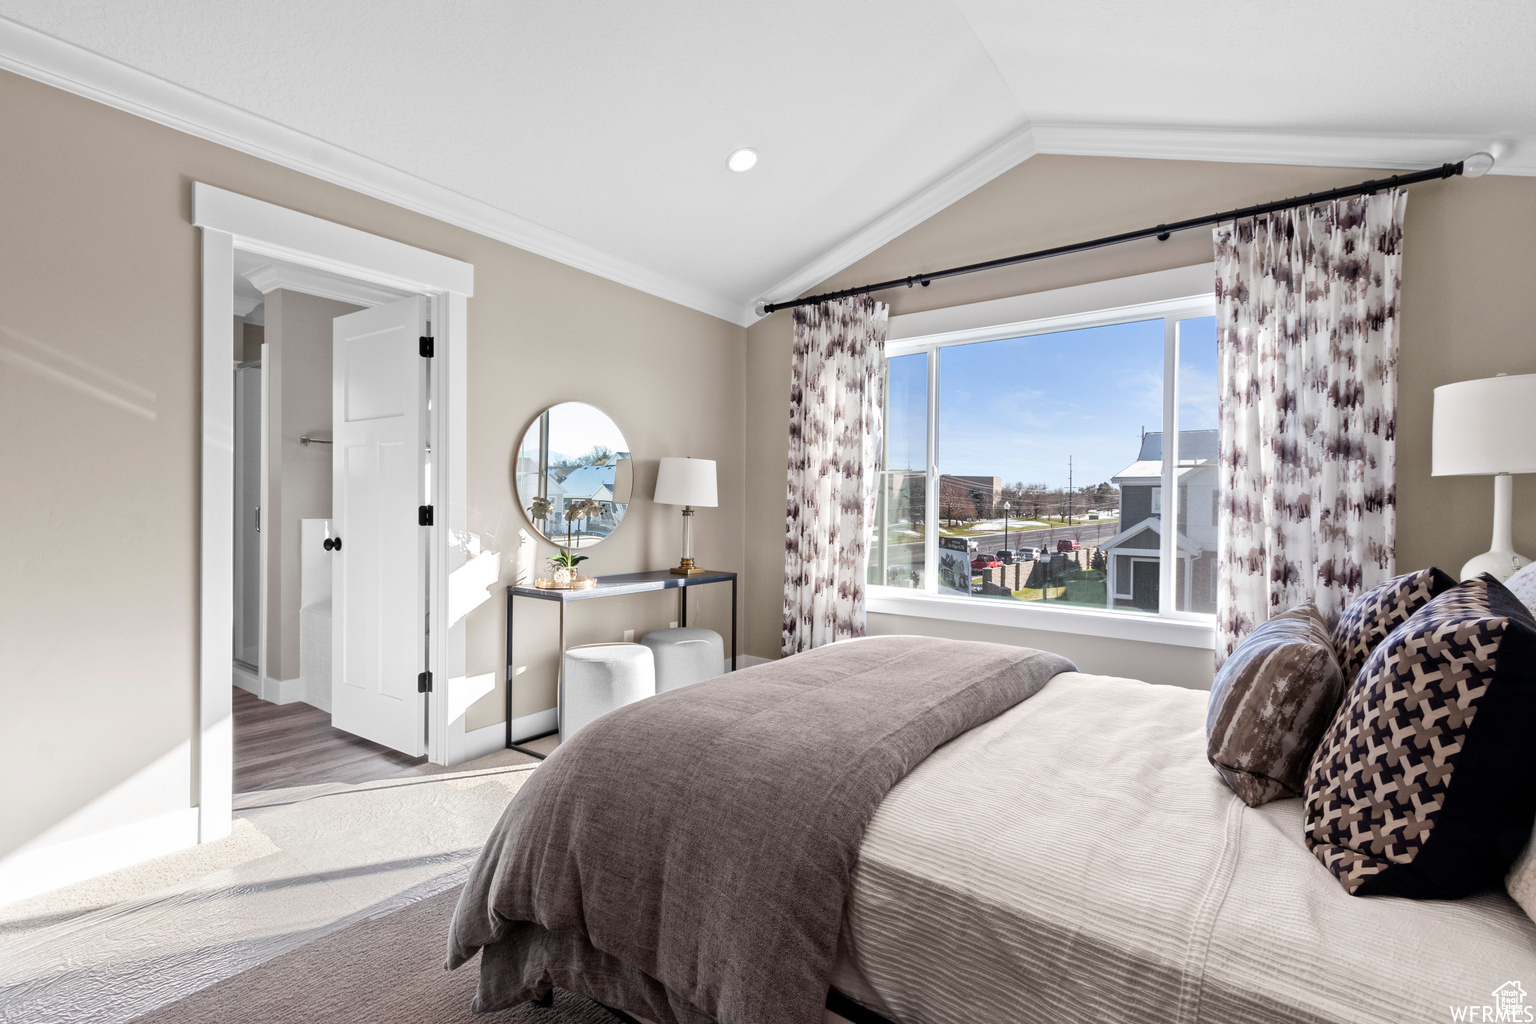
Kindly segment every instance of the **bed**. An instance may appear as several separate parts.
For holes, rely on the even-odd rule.
[[[1536,981],[1536,926],[1503,891],[1447,902],[1350,897],[1304,846],[1298,798],[1249,809],[1224,787],[1204,757],[1206,692],[1065,672],[1029,700],[940,748],[887,794],[866,831],[849,901],[834,986],[857,1001],[902,1024],[975,1021],[1382,1022],[1449,1020],[1452,1006],[1490,1004],[1493,991],[1511,980]]]
[[[1451,1019],[1452,1008],[1492,1004],[1494,991],[1512,980],[1536,983],[1536,927],[1502,891],[1446,903],[1349,896],[1303,845],[1300,800],[1282,800],[1251,810],[1224,787],[1204,757],[1205,692],[1059,670],[1021,699],[936,747],[883,794],[859,835],[828,979],[836,994],[897,1024],[991,1021],[1353,1022]],[[485,884],[469,886],[455,921],[459,964],[483,946],[482,985],[508,961],[492,957],[511,933],[467,930],[460,917],[505,926],[493,893],[552,884],[537,875],[518,880],[492,842],[477,869]],[[585,993],[649,1020],[654,1004],[599,985]],[[788,1020],[776,1002],[758,1001],[759,1013],[720,1012],[721,1019]],[[589,979],[566,973],[563,987],[587,986]]]

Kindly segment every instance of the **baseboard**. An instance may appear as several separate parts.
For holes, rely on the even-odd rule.
[[[261,696],[266,700],[275,704],[282,705],[302,701],[304,697],[304,688],[302,679],[298,677],[279,681],[268,676],[265,680]]]
[[[558,728],[558,714],[556,709],[551,708],[540,712],[514,718],[512,731],[514,742],[519,742],[523,740],[551,732]],[[504,725],[497,725],[502,729],[504,740],[505,729]]]
[[[39,848],[19,851],[0,860],[0,907],[15,902],[194,846],[198,841],[199,811],[194,807],[169,812],[141,821]]]
[[[483,756],[505,748],[506,738],[506,729],[504,721],[466,731],[461,741],[455,745],[457,754],[451,764],[456,764]],[[549,709],[513,719],[513,742],[549,733],[557,728],[558,721],[556,709]]]
[[[268,677],[261,682],[255,673],[236,662],[233,666],[233,681],[235,685],[266,701],[279,705],[304,701],[329,712],[329,693],[323,695],[324,704],[317,702],[306,689],[302,678],[279,680]]]
[[[465,732],[454,763],[475,759],[505,748],[505,723],[494,724]]]
[[[253,671],[238,663],[234,663],[232,667],[234,684],[258,697],[262,697],[262,688],[257,674]]]

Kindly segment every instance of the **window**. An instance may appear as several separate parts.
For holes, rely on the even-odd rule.
[[[1133,305],[889,342],[885,461],[869,564],[870,584],[1038,608],[1091,608],[1139,616],[1214,612],[1217,490],[1215,321],[1213,298],[1207,296]],[[1210,521],[1200,514],[1211,501]]]

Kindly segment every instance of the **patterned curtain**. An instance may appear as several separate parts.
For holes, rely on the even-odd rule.
[[[879,479],[886,371],[884,352],[889,307],[866,296],[795,308],[787,504],[786,575],[782,644],[785,656],[865,633],[864,577],[868,527],[872,521]]]
[[[1220,421],[1221,510],[1219,531],[1218,664],[1250,630],[1273,615],[1311,599],[1331,624],[1351,598],[1393,575],[1395,554],[1395,447],[1400,273],[1405,192],[1397,191],[1272,214],[1215,228],[1218,355],[1221,376]]]

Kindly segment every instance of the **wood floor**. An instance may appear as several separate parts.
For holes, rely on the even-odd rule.
[[[241,793],[321,783],[359,783],[391,778],[425,763],[425,757],[411,757],[332,727],[329,713],[302,702],[279,705],[267,702],[238,687],[234,687],[234,792]]]

